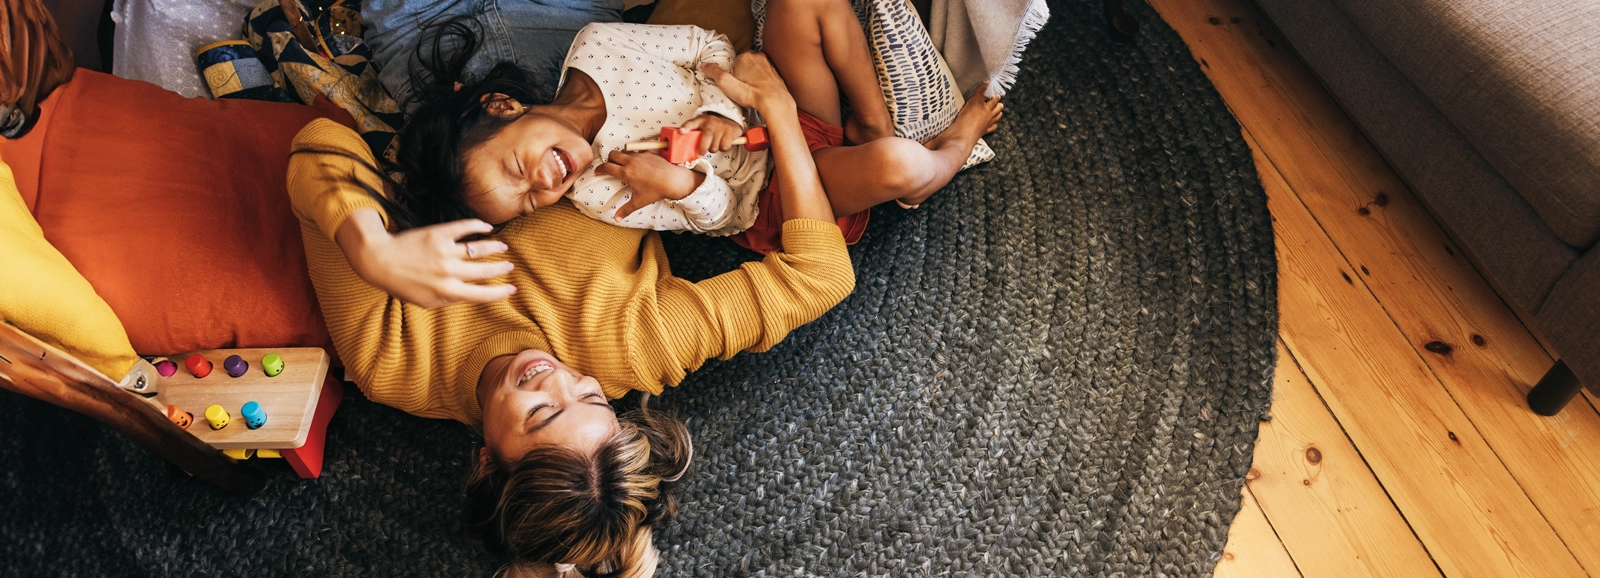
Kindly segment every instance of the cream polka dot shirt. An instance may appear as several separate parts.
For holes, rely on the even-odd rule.
[[[767,152],[746,152],[740,146],[726,152],[709,152],[688,167],[706,175],[701,185],[683,200],[662,200],[642,208],[621,221],[613,219],[617,209],[629,200],[632,190],[615,177],[594,173],[612,151],[632,142],[659,139],[661,127],[677,127],[702,114],[714,113],[746,126],[744,112],[698,69],[702,63],[713,62],[728,68],[736,52],[725,36],[693,26],[666,26],[595,22],[578,32],[565,61],[562,83],[566,80],[566,70],[577,69],[590,76],[599,86],[606,102],[607,118],[593,142],[595,161],[580,175],[568,196],[581,211],[596,219],[628,227],[670,231],[690,231],[718,236],[735,234],[751,227],[757,212],[757,196],[767,180]]]

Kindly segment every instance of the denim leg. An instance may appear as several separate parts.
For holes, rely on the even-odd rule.
[[[624,4],[623,0],[480,0],[478,14],[486,34],[485,46],[467,67],[474,76],[484,74],[501,61],[509,61],[534,74],[541,90],[548,97],[554,97],[560,75],[561,65],[577,32],[591,22],[620,22]]]
[[[408,102],[414,49],[426,40],[422,31],[429,22],[468,14],[477,21],[481,44],[479,50],[467,64],[467,79],[480,78],[501,61],[510,61],[533,73],[545,95],[553,98],[559,80],[560,66],[578,30],[592,22],[619,22],[624,0],[364,0],[363,5],[364,40],[373,51],[381,82],[407,113],[415,110],[415,103]]]
[[[476,4],[483,0],[364,0],[361,11],[364,27],[363,39],[373,51],[373,62],[379,67],[379,80],[408,113],[413,108],[406,101],[409,94],[413,52],[422,39],[423,26],[436,19],[441,20],[455,16],[471,14]]]

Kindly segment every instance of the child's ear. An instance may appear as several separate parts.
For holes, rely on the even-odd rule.
[[[482,96],[480,100],[487,113],[503,119],[512,119],[518,117],[524,112],[526,107],[521,103],[507,95],[502,93],[489,93]]]
[[[486,446],[479,449],[479,467],[487,467],[491,464],[491,460],[493,459],[491,451]]]

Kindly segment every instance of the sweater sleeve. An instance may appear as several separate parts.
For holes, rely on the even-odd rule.
[[[693,370],[712,357],[726,359],[741,351],[766,351],[784,339],[790,331],[821,316],[849,295],[855,287],[855,276],[843,236],[835,222],[797,219],[784,222],[782,232],[783,251],[769,255],[762,261],[743,264],[740,269],[694,284],[673,276],[665,279],[659,292],[661,317],[666,342],[656,375],[640,375],[642,381],[675,384],[682,380],[685,370]],[[654,352],[641,351],[645,357]]]
[[[312,222],[329,239],[335,238],[337,230],[352,213],[361,208],[373,208],[388,223],[388,215],[372,194],[384,191],[384,181],[376,171],[378,166],[370,150],[355,132],[330,120],[318,118],[307,124],[296,136],[292,143],[289,193],[295,214],[303,220]]]

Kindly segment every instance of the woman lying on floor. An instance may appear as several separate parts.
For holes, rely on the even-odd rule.
[[[301,221],[311,274],[331,335],[349,375],[371,399],[424,417],[447,418],[481,426],[485,444],[469,482],[468,513],[490,547],[508,553],[517,574],[545,562],[566,570],[649,577],[656,565],[651,530],[676,509],[674,491],[693,454],[685,427],[673,418],[643,412],[615,415],[607,401],[634,389],[656,394],[710,358],[768,349],[845,298],[855,285],[850,259],[805,142],[793,98],[763,55],[739,56],[730,73],[714,65],[708,71],[732,100],[757,109],[768,120],[783,212],[780,252],[697,284],[672,276],[657,233],[614,226],[586,217],[568,202],[556,203],[507,224],[489,243],[508,247],[493,262],[463,263],[455,244],[457,267],[515,268],[507,278],[516,295],[484,304],[459,303],[429,310],[409,304],[364,281],[344,255],[364,251],[355,218],[364,213],[387,223],[393,216],[369,193],[392,188],[373,167],[376,159],[355,132],[328,121],[314,121],[297,137],[287,176],[291,200]],[[448,241],[469,227],[448,225],[420,233]],[[425,251],[410,258],[425,261],[439,256]]]
[[[946,182],[1000,115],[998,101],[973,101],[947,133],[928,146],[889,136],[888,117],[858,23],[845,0],[778,0],[769,8],[767,38],[777,69],[804,81],[788,87],[760,57],[758,94],[717,83],[733,52],[724,38],[696,27],[589,25],[573,40],[560,90],[553,101],[542,100],[533,77],[504,61],[483,72],[476,26],[453,19],[420,46],[417,94],[424,100],[403,133],[396,165],[400,184],[384,181],[354,134],[326,122],[309,125],[298,137],[290,175],[320,298],[341,356],[369,397],[420,415],[482,423],[486,445],[472,488],[472,514],[491,548],[509,552],[515,562],[571,563],[583,568],[643,569],[650,564],[649,528],[673,510],[672,490],[687,463],[686,431],[661,415],[613,416],[606,401],[633,389],[656,393],[708,359],[771,346],[842,299],[854,283],[837,228],[811,219],[835,220],[858,238],[868,206],[891,200],[918,202]],[[737,234],[745,246],[773,254],[765,262],[696,285],[671,277],[657,239],[641,228]],[[671,118],[708,132],[696,170],[667,163],[656,154],[602,153],[658,131]],[[766,154],[732,150],[727,141],[743,130],[743,111],[735,102],[754,106],[770,123],[773,175],[768,187]],[[820,212],[795,213],[791,185],[821,194]],[[840,127],[839,86],[861,103],[845,129]],[[494,238],[459,244],[454,239],[491,230],[471,216],[506,225]],[[848,131],[868,145],[834,148]],[[507,285],[474,285],[511,271]],[[625,231],[605,224],[608,220],[640,228]]]

